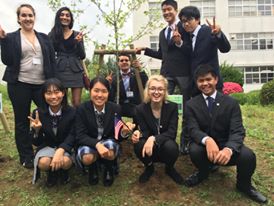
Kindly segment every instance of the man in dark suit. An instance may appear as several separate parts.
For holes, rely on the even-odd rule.
[[[168,82],[168,93],[173,95],[176,84],[179,88],[180,92],[183,96],[183,109],[186,101],[190,99],[190,92],[189,88],[191,71],[190,70],[191,46],[191,42],[189,34],[184,30],[181,23],[176,19],[178,6],[176,1],[172,0],[166,0],[161,3],[162,12],[164,19],[168,24],[165,28],[160,31],[159,36],[159,47],[158,51],[153,50],[149,48],[137,48],[137,52],[140,52],[140,50],[145,50],[144,54],[148,56],[162,60],[160,74],[167,78]],[[184,137],[181,137],[181,147],[180,149],[183,154],[187,154],[186,147],[187,143]]]
[[[121,106],[122,112],[121,110],[121,115],[123,116],[130,117],[134,117],[135,115],[135,106],[141,103],[141,99],[139,90],[135,74],[133,69],[131,66],[131,60],[129,55],[125,54],[120,54],[118,58],[118,66],[120,70],[119,85],[119,103]],[[111,89],[109,97],[109,100],[114,102],[116,100],[117,90],[117,76],[115,75],[112,77],[107,77],[108,80],[111,81]],[[141,80],[144,88],[146,82],[147,82],[148,78],[145,72],[143,70],[140,74]],[[132,62],[132,66],[136,69],[140,70],[141,66],[138,60],[136,60]]]
[[[254,188],[251,183],[251,177],[255,170],[256,166],[256,157],[252,150],[245,146],[243,143],[245,136],[245,130],[242,123],[242,119],[240,107],[237,101],[231,97],[224,95],[216,90],[216,88],[218,81],[218,76],[215,69],[214,69],[209,65],[200,65],[195,72],[195,78],[197,86],[201,93],[187,102],[186,107],[186,117],[189,134],[191,138],[190,151],[190,157],[192,162],[198,169],[198,171],[186,179],[186,186],[194,186],[200,183],[208,177],[210,165],[214,165],[229,166],[236,165],[237,169],[237,189],[245,194],[253,200],[257,202],[264,203],[268,200]]]
[[[181,10],[179,14],[179,18],[185,30],[190,33],[192,41],[191,64],[191,71],[193,76],[197,67],[202,64],[208,64],[212,66],[215,70],[218,76],[219,81],[217,85],[217,90],[222,91],[223,83],[220,73],[219,63],[218,56],[218,50],[223,53],[226,53],[230,51],[230,44],[225,35],[221,30],[220,26],[215,24],[215,18],[213,18],[213,22],[212,24],[207,20],[208,25],[200,25],[200,13],[197,7],[193,6],[186,6]],[[194,79],[192,82],[192,97],[200,93],[196,86]]]

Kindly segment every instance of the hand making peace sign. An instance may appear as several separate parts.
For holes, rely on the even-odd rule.
[[[31,114],[29,117],[28,115],[28,119],[30,120],[30,126],[37,132],[39,131],[42,126],[42,124],[39,118],[39,114],[37,109],[35,113],[35,118],[32,118]]]
[[[180,34],[178,30],[178,26],[176,25],[174,30],[172,27],[173,33],[173,37],[172,37],[174,42],[176,43],[174,44],[180,45],[182,40],[181,34]]]
[[[215,16],[213,18],[213,24],[210,24],[212,23],[207,20],[209,19],[206,19],[206,21],[208,25],[211,29],[213,34],[217,35],[218,34],[221,32],[221,29],[219,25],[216,25]]]

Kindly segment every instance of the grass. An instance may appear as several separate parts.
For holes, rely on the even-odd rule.
[[[25,169],[19,165],[17,152],[15,146],[13,132],[5,133],[1,124],[0,127],[0,206],[5,205],[11,205],[33,206],[40,205],[44,206],[51,205],[66,205],[71,206],[75,205],[88,206],[129,206],[133,205],[164,206],[186,206],[207,205],[211,206],[228,205],[241,206],[258,205],[236,191],[235,187],[236,167],[222,168],[217,172],[211,175],[208,180],[193,188],[187,188],[183,186],[179,186],[172,182],[164,173],[164,167],[160,164],[156,164],[155,174],[147,184],[141,185],[138,182],[138,177],[144,168],[141,164],[135,157],[132,150],[132,146],[128,141],[122,144],[124,151],[120,159],[121,165],[120,175],[117,177],[113,186],[109,188],[103,187],[101,180],[97,186],[89,186],[87,182],[87,176],[83,175],[74,168],[70,171],[71,177],[71,182],[67,185],[63,186],[59,185],[53,188],[49,189],[44,186],[46,175],[42,173],[42,177],[36,185],[31,185],[32,171]],[[268,205],[274,205],[274,132],[273,128],[274,116],[274,106],[263,107],[259,105],[242,105],[243,119],[247,136],[245,140],[245,144],[253,149],[257,156],[257,168],[253,178],[253,182],[256,188],[268,197],[269,201]],[[181,174],[185,177],[190,174],[195,170],[188,156],[181,156],[176,163],[176,167]],[[0,85],[0,91],[3,95],[4,109],[10,127],[13,131],[13,114],[10,102],[7,97],[6,88]]]

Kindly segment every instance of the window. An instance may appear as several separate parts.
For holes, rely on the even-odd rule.
[[[215,0],[190,0],[190,5],[196,6],[199,9],[201,14],[201,18],[205,18],[214,17],[215,15]]]
[[[152,18],[158,18],[159,16],[160,14],[161,16],[161,2],[157,1],[155,2],[148,2],[149,10],[149,17]]]
[[[247,84],[252,84],[256,83],[260,84],[265,83],[274,79],[273,77],[274,75],[274,66],[263,66],[259,67],[247,67],[243,68],[244,70],[244,83]]]
[[[230,41],[232,49],[233,50],[273,50],[273,45],[274,33],[231,33],[230,36]]]
[[[159,42],[158,40],[158,36],[150,36],[150,48],[154,50],[158,50],[158,46]]]
[[[268,0],[228,0],[229,14],[229,16],[254,16],[269,16],[274,15],[274,1]]]

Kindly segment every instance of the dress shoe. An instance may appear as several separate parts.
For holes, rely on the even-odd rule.
[[[96,162],[94,163],[93,164],[89,166],[88,173],[89,177],[88,181],[90,185],[94,185],[98,184],[99,180],[98,171],[97,164]]]
[[[144,183],[147,182],[154,172],[154,168],[153,164],[150,165],[145,167],[145,168],[144,172],[140,175],[139,180],[140,183]]]
[[[178,184],[181,185],[185,182],[184,181],[182,177],[176,170],[174,167],[166,167],[165,171],[168,176],[174,181]]]
[[[112,185],[114,181],[113,167],[112,169],[112,167],[110,168],[105,168],[103,176],[103,182],[104,186],[108,187]]]
[[[254,201],[260,203],[267,203],[267,198],[264,196],[259,192],[252,186],[248,189],[243,189],[238,186],[237,185],[237,189],[244,194]]]
[[[58,177],[58,173],[55,171],[53,171],[49,170],[48,172],[46,184],[47,187],[52,187],[57,184]]]
[[[69,174],[68,170],[66,170],[60,169],[59,172],[60,179],[60,183],[64,185],[68,183],[70,181]]]
[[[199,184],[200,183],[204,180],[207,179],[208,176],[207,175],[203,175],[199,172],[195,172],[195,173],[186,178],[185,184],[187,185],[185,186],[192,187]]]
[[[180,147],[180,153],[183,155],[188,155],[189,153],[189,151],[188,144],[182,144]]]
[[[33,169],[34,167],[33,159],[26,159],[22,162],[22,166],[28,169]]]

